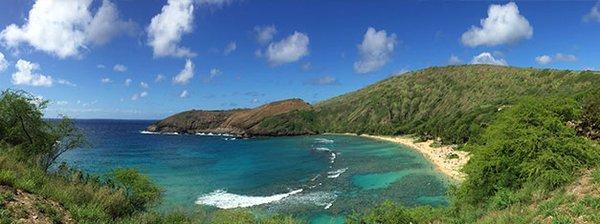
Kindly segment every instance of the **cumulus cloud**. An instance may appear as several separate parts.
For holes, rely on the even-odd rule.
[[[227,45],[223,51],[224,56],[225,55],[228,55],[237,49],[237,45],[235,41],[231,42]]]
[[[266,44],[270,42],[273,38],[277,31],[274,25],[270,25],[272,26],[258,26],[254,27],[254,31],[256,35],[257,42],[261,44]]]
[[[482,53],[476,56],[475,55],[471,61],[471,64],[483,64],[498,65],[507,66],[507,62],[503,59],[499,58],[498,59],[494,57],[491,53],[487,52],[482,52]]]
[[[112,80],[109,78],[103,78],[100,80],[102,84],[105,84],[112,83]]]
[[[190,59],[187,59],[183,70],[178,73],[173,79],[173,83],[175,84],[179,84],[184,85],[188,83],[191,78],[193,78],[194,74],[194,65]]]
[[[591,8],[590,12],[583,17],[584,21],[589,22],[600,22],[600,1],[599,1]]]
[[[121,64],[117,64],[113,66],[113,70],[119,72],[123,72],[127,71],[127,67]]]
[[[530,39],[533,35],[533,29],[526,18],[520,14],[518,7],[513,1],[504,5],[491,5],[488,10],[488,17],[480,21],[480,27],[473,26],[466,32],[462,34],[461,40],[463,44],[472,47],[481,46],[479,45],[493,46],[510,43],[514,43],[524,39]]]
[[[187,98],[189,96],[189,92],[187,90],[183,90],[180,94],[179,97],[182,98]]]
[[[321,86],[326,85],[338,85],[340,84],[336,78],[331,76],[321,76],[323,77],[319,77],[312,79],[311,79],[304,83],[306,84],[311,85]]]
[[[203,78],[203,82],[205,83],[209,83],[214,79],[220,75],[222,74],[221,70],[217,69],[218,68],[214,68],[210,70],[208,75]]]
[[[552,61],[552,57],[547,55],[540,55],[542,56],[537,56],[535,59],[537,63],[542,64],[547,64],[551,62]]]
[[[53,80],[51,76],[35,73],[35,71],[40,69],[40,65],[25,60],[19,59],[15,65],[16,72],[12,74],[12,83],[15,85],[23,85],[38,86],[49,87],[53,85]]]
[[[140,82],[140,85],[141,87],[146,89],[150,87],[149,86],[146,82]]]
[[[297,61],[303,57],[309,54],[309,38],[306,34],[302,33],[296,31],[291,35],[284,39],[278,42],[270,43],[265,53],[268,61],[271,65],[278,65]]]
[[[164,75],[160,74],[159,74],[155,77],[154,81],[156,82],[160,82],[164,81],[165,77]]]
[[[179,46],[182,36],[193,31],[194,7],[192,0],[169,0],[167,5],[163,6],[161,12],[152,18],[150,24],[147,28],[148,36],[148,45],[152,47],[154,57],[163,57],[167,56],[182,57],[192,57],[196,55],[187,48]]]
[[[554,62],[572,62],[577,60],[577,58],[575,55],[559,53],[556,53],[554,56],[544,55],[539,56],[535,58],[536,62],[543,65],[546,64],[548,64]]]
[[[130,86],[133,80],[129,78],[127,78],[126,80],[125,78],[124,85],[128,87],[129,86]]]
[[[9,64],[5,57],[3,53],[0,52],[0,72],[2,72],[8,68]]]
[[[87,48],[86,45],[90,43],[95,44],[104,44],[114,37],[126,31],[130,30],[134,26],[134,22],[125,22],[120,19],[116,6],[108,0],[104,0],[95,15],[92,15],[91,8],[92,0],[68,1],[55,1],[37,0],[30,11],[25,23],[21,27],[13,23],[0,32],[0,42],[7,47],[17,49],[20,45],[25,43],[31,46],[35,49],[63,58],[80,55],[80,51]]]
[[[451,65],[456,65],[461,64],[463,63],[461,59],[459,57],[452,54],[448,60],[448,64]]]
[[[360,45],[358,45],[359,60],[354,63],[354,71],[357,73],[362,74],[375,71],[379,69],[389,62],[397,42],[396,34],[392,34],[388,35],[385,30],[376,31],[373,27],[369,27],[364,35],[364,39]]]
[[[103,0],[103,2],[101,6],[98,10],[96,14],[91,21],[87,30],[86,31],[86,35],[90,41],[96,44],[104,44],[110,41],[114,37],[118,36],[120,34],[124,33],[132,35],[137,28],[135,23],[130,20],[128,21],[124,21],[119,19],[119,12],[115,4],[107,0]]]

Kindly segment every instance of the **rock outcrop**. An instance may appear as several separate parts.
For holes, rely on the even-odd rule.
[[[172,132],[192,134],[200,133],[231,134],[241,136],[272,135],[310,134],[312,133],[285,133],[279,132],[270,134],[269,130],[263,130],[259,124],[264,119],[297,110],[310,109],[311,105],[300,99],[290,99],[269,103],[253,109],[215,110],[216,111],[192,110],[179,113],[166,118],[155,123],[146,128],[146,131],[166,133]]]

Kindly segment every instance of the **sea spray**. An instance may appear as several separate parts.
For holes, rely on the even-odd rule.
[[[289,196],[299,193],[303,191],[303,189],[297,189],[287,193],[271,195],[272,196],[252,196],[240,195],[229,193],[223,190],[217,190],[208,194],[204,195],[200,197],[196,200],[196,204],[203,205],[208,205],[217,207],[223,209],[241,208],[250,207],[258,205],[271,203],[274,202],[279,201]]]
[[[343,173],[347,171],[348,167],[340,169],[333,171],[331,171],[327,172],[328,176],[326,177],[333,179],[334,179],[338,177]]]

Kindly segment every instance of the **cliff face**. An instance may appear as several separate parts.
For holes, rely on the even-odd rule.
[[[284,135],[313,134],[308,130],[304,133],[290,133],[282,132],[272,133],[257,125],[266,118],[283,114],[292,111],[312,108],[309,104],[299,99],[290,99],[288,100],[278,101],[263,105],[253,109],[241,109],[217,111],[210,111],[194,110],[182,112],[171,116],[157,122],[147,127],[146,131],[157,132],[173,132],[194,134],[195,133],[222,133],[233,134],[243,136],[266,135]]]

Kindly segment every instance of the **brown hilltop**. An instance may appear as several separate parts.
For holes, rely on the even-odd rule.
[[[263,130],[257,125],[266,118],[286,113],[295,110],[308,109],[312,106],[300,99],[289,99],[280,101],[273,102],[251,109],[217,110],[208,111],[204,110],[192,110],[179,113],[166,118],[155,123],[147,127],[146,131],[159,132],[198,133],[224,133],[245,136],[256,135],[253,133],[261,133],[258,135],[287,135],[284,133],[269,133],[268,130]]]

